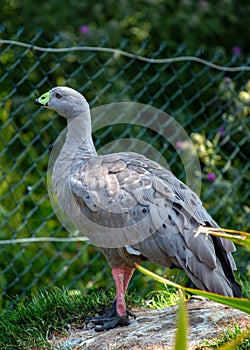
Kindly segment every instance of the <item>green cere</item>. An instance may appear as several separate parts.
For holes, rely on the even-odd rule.
[[[50,92],[46,92],[48,93],[45,93],[38,98],[37,101],[39,104],[46,106],[50,98]]]

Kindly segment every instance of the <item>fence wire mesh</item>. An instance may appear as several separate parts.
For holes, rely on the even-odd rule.
[[[250,127],[250,76],[247,70],[231,72],[216,69],[192,60],[156,63],[152,60],[146,62],[138,60],[136,54],[144,54],[147,43],[143,43],[140,49],[133,57],[126,57],[121,54],[91,50],[58,52],[38,51],[34,47],[58,48],[83,44],[70,42],[70,38],[56,35],[52,42],[46,42],[40,30],[29,42],[33,47],[22,47],[9,43],[0,45],[0,121],[0,215],[1,219],[0,226],[0,298],[2,307],[7,307],[40,288],[56,286],[84,290],[94,287],[108,288],[113,284],[108,266],[100,252],[86,242],[52,242],[3,244],[3,240],[23,238],[56,237],[68,237],[67,232],[57,219],[52,209],[47,192],[47,163],[54,141],[65,126],[64,120],[47,111],[42,111],[33,105],[34,98],[56,85],[68,85],[83,93],[93,107],[115,102],[132,101],[154,106],[170,114],[183,126],[195,145],[201,165],[203,181],[201,197],[205,206],[217,222],[223,227],[244,230],[249,230],[250,209],[249,202],[250,189],[249,184],[250,172],[249,145]],[[185,181],[185,173],[176,151],[162,136],[146,128],[133,125],[119,125],[108,126],[94,133],[94,138],[97,149],[114,139],[133,137],[153,145],[165,158],[176,176]],[[229,66],[249,66],[249,62],[243,62],[239,56],[233,56],[230,62],[224,62],[223,54],[217,53],[213,58],[213,63]],[[235,254],[240,273],[246,273],[249,262],[247,254],[242,248]],[[130,286],[146,293],[152,286],[137,273]],[[166,43],[162,44],[154,53],[150,57],[156,59],[168,56]],[[130,51],[129,41],[123,40],[119,49]],[[21,28],[12,39],[22,42]],[[185,48],[181,46],[175,56],[185,55]],[[9,39],[3,27],[0,34],[2,39]],[[175,147],[180,149],[186,146],[180,141]],[[108,46],[108,42],[104,40],[98,47]],[[163,274],[169,273],[157,267],[157,271]],[[202,57],[202,52],[197,51],[196,57]],[[175,280],[183,276],[175,274]]]

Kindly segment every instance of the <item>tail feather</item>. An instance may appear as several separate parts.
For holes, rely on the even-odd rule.
[[[177,267],[183,269],[187,274],[195,285],[200,289],[215,293],[232,297],[241,297],[241,287],[235,280],[233,270],[235,267],[234,261],[230,251],[227,251],[224,240],[218,237],[200,235],[199,239],[195,238],[193,233],[190,228],[183,230],[181,234],[176,232],[165,234],[160,234],[160,232],[149,238],[137,244],[135,248],[144,256],[153,262],[160,265],[168,267],[172,264]],[[190,231],[185,233],[185,230]]]
[[[232,297],[242,297],[241,286],[236,282],[233,271],[232,263],[233,259],[231,253],[226,251],[223,246],[223,241],[218,237],[209,237],[204,243],[207,245],[202,248],[205,250],[207,246],[213,244],[214,248],[216,266],[213,268],[204,262],[200,260],[199,255],[195,252],[190,253],[183,259],[183,254],[180,254],[180,249],[174,259],[174,263],[185,271],[196,286],[200,289],[219,294]],[[185,253],[187,253],[187,249],[185,249]]]
[[[242,290],[240,285],[236,282],[233,271],[234,266],[232,266],[232,264],[229,258],[229,253],[231,258],[231,253],[226,252],[223,248],[222,241],[222,239],[218,237],[212,236],[212,238],[214,245],[216,255],[220,262],[223,270],[226,277],[230,283],[233,291],[233,296],[236,297],[241,297],[242,295]]]

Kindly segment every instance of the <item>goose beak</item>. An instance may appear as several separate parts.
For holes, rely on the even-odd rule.
[[[48,103],[50,99],[50,92],[48,92],[44,94],[39,97],[40,98],[35,99],[34,103],[38,105],[41,105],[46,107],[47,105],[48,107]]]
[[[39,98],[38,98],[34,100],[34,103],[37,105],[42,105],[40,101],[39,103]]]
[[[34,100],[34,103],[37,105],[41,105],[40,101],[39,103],[39,98],[38,98]]]

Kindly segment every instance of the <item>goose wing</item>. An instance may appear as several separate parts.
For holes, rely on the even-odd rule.
[[[105,227],[111,227],[116,229],[116,236],[121,237],[121,246],[112,245],[103,249],[104,254],[112,267],[123,265],[131,266],[134,261],[138,261],[138,255],[160,265],[168,267],[175,266],[184,269],[191,279],[199,288],[227,295],[233,295],[231,283],[235,282],[232,271],[236,267],[230,252],[235,250],[233,243],[224,239],[201,235],[194,237],[200,226],[218,227],[202,205],[201,201],[197,195],[169,171],[158,164],[136,153],[119,153],[94,158],[75,168],[71,177],[71,188],[76,197],[81,199],[81,205],[88,208],[88,217],[93,221]],[[125,244],[123,239],[128,231],[132,232]]]

